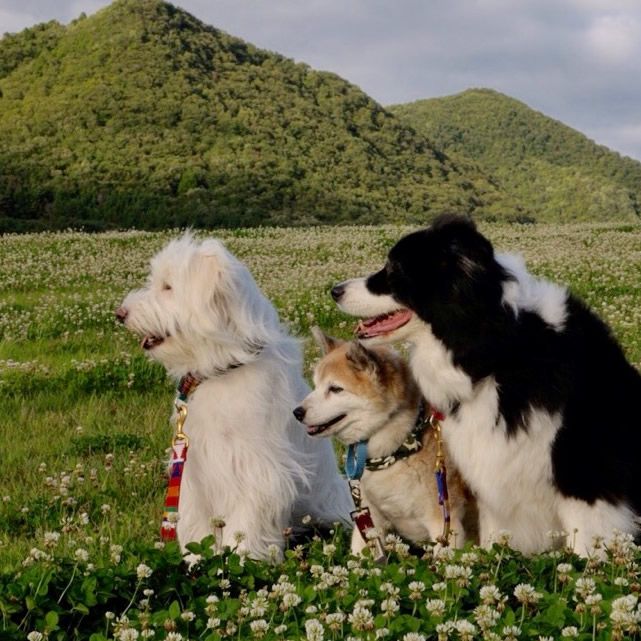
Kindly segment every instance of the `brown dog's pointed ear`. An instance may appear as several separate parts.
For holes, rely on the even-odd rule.
[[[346,357],[350,365],[356,370],[365,371],[369,369],[375,370],[378,366],[378,359],[374,353],[367,349],[358,341],[353,341],[346,353]]]
[[[335,349],[345,341],[332,337],[326,334],[317,326],[312,326],[311,331],[314,339],[320,348],[323,355],[325,355]]]

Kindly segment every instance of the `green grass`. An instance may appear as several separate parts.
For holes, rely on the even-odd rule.
[[[128,291],[144,282],[149,257],[176,232],[90,235],[71,233],[0,237],[0,394],[2,398],[0,500],[0,635],[47,629],[53,638],[68,638],[44,616],[53,609],[59,617],[71,616],[74,606],[57,599],[77,568],[76,549],[86,548],[104,593],[93,606],[123,612],[116,582],[129,599],[137,589],[135,566],[141,559],[174,569],[172,551],[154,551],[165,487],[164,470],[171,430],[168,422],[174,392],[161,367],[146,360],[135,339],[113,321],[113,311]],[[218,233],[236,255],[245,260],[293,333],[305,340],[306,374],[318,355],[308,335],[310,325],[320,324],[327,332],[348,337],[355,322],[335,309],[327,290],[339,279],[370,272],[382,263],[388,247],[409,228],[397,227],[356,227],[339,229],[262,229]],[[641,226],[599,225],[485,225],[483,229],[499,249],[521,252],[534,272],[567,284],[609,321],[633,363],[641,364]],[[545,596],[547,622],[539,624],[540,635],[551,634],[563,625],[577,625],[583,638],[592,638],[592,616],[578,614],[569,592],[559,616],[559,585],[554,586],[555,559],[545,555],[527,561],[515,554],[500,551],[480,557],[474,580],[457,599],[455,591],[448,593],[447,616],[472,619],[480,584],[495,582],[510,590],[519,582],[533,583]],[[606,604],[596,618],[605,625],[594,638],[608,638],[613,629],[609,616],[612,600],[628,592],[623,584],[615,586],[614,578],[626,575],[629,586],[638,581],[638,558],[594,570],[569,557],[575,565],[576,579],[585,572],[596,578]],[[277,580],[281,570],[250,564],[251,569],[233,576],[232,600]],[[315,601],[307,563],[292,557],[282,569],[298,587],[307,607]],[[401,612],[406,618],[392,637],[397,639],[414,629],[434,635],[429,613],[419,609],[420,624],[411,623],[412,605],[407,596]],[[219,581],[213,575],[180,606],[205,612],[206,586],[220,596]],[[421,568],[421,562],[394,559],[384,575],[406,590],[405,568]],[[36,567],[55,569],[63,578],[47,580],[48,589],[32,585]],[[303,620],[311,616],[299,607],[297,629],[292,618],[286,621],[291,639],[304,633]],[[122,576],[110,566],[112,545],[124,546]],[[510,596],[513,615],[501,614],[502,625],[520,624],[521,612]],[[337,535],[337,563],[348,564],[344,537]],[[497,564],[494,554],[505,554],[512,560],[489,577],[482,577]],[[52,554],[52,559],[31,563],[34,547]],[[342,596],[331,607],[353,608],[356,597]],[[23,586],[11,599],[2,595],[3,584]],[[46,532],[61,535],[52,551],[44,545]],[[435,582],[445,566],[437,564],[423,576]],[[222,617],[237,626],[239,603]],[[226,635],[212,636],[201,625],[197,637],[215,640]],[[165,616],[173,598],[153,606]],[[363,589],[356,574],[344,590]],[[252,635],[247,618],[240,625],[243,637]],[[373,639],[373,633],[351,629],[355,637]],[[308,553],[326,561],[320,547],[309,549]],[[160,622],[155,639],[167,635]],[[140,606],[132,614],[140,628]],[[271,636],[279,616],[272,612]],[[84,619],[78,630],[94,620],[87,614]],[[177,630],[187,630],[178,616]],[[530,625],[528,635],[538,638]],[[222,561],[209,560],[212,568]]]

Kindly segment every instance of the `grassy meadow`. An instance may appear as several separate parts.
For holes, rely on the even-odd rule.
[[[563,551],[525,561],[505,545],[488,552],[470,548],[462,555],[445,553],[427,562],[409,556],[398,541],[389,541],[390,563],[383,568],[347,557],[344,535],[337,531],[331,544],[316,542],[305,550],[292,550],[282,567],[239,560],[233,553],[213,558],[206,547],[194,549],[204,557],[201,571],[187,575],[174,545],[156,546],[165,485],[164,464],[171,431],[168,421],[174,392],[162,369],[145,358],[135,339],[114,322],[113,311],[128,291],[144,283],[149,258],[178,231],[89,234],[72,232],[0,236],[0,395],[2,399],[0,487],[0,639],[29,638],[155,639],[287,638],[326,639],[462,639],[559,638],[560,634],[588,639],[631,638],[638,633],[639,556],[624,540],[605,562],[586,563]],[[383,262],[388,247],[410,228],[388,226],[292,229],[253,229],[216,232],[234,253],[245,261],[292,331],[305,341],[307,373],[317,355],[308,338],[311,324],[348,338],[354,321],[336,310],[327,292],[339,280],[371,271]],[[498,249],[520,252],[533,272],[567,284],[610,323],[632,362],[641,368],[641,226],[616,224],[538,225],[485,224],[481,227]],[[597,413],[608,399],[594,399]]]

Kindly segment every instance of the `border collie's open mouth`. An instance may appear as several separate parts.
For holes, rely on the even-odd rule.
[[[340,415],[323,424],[317,425],[311,425],[307,426],[307,433],[310,435],[318,435],[325,431],[345,418],[347,414],[340,414]]]
[[[361,320],[357,325],[355,331],[357,338],[364,339],[390,333],[407,324],[411,319],[413,315],[412,311],[406,308],[402,308],[394,311],[371,318]]]
[[[141,345],[142,349],[146,350],[150,350],[156,347],[164,342],[165,337],[161,337],[153,335],[146,335],[142,340]]]

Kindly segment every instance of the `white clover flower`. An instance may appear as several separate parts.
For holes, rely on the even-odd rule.
[[[513,594],[521,604],[534,604],[538,602],[542,596],[542,594],[536,591],[534,587],[530,584],[520,583],[514,589]]]
[[[152,575],[153,571],[151,568],[143,563],[140,563],[136,569],[136,574],[138,579],[141,580],[148,578]]]
[[[432,589],[436,592],[445,592],[447,589],[447,583],[443,582],[437,582],[432,585]]]
[[[454,623],[454,627],[459,634],[461,641],[469,641],[473,638],[477,631],[477,628],[470,622],[464,619],[460,619]]]
[[[333,630],[338,630],[341,626],[345,619],[345,614],[341,612],[336,612],[327,614],[325,621],[329,628]]]
[[[430,616],[439,618],[443,616],[445,612],[446,605],[444,601],[440,599],[428,599],[426,602],[426,608],[430,615]]]
[[[623,577],[616,577],[614,580],[614,584],[618,586],[625,587],[629,585],[629,582],[627,578]]]
[[[565,626],[561,631],[561,636],[566,638],[577,637],[579,636],[579,633],[577,627],[573,626]]]
[[[426,641],[426,637],[422,634],[415,632],[409,632],[411,633],[407,633],[402,637],[402,641]]]
[[[135,628],[121,628],[118,632],[114,634],[114,637],[118,639],[118,641],[136,641],[139,637],[139,633]]]
[[[74,552],[74,556],[78,562],[85,562],[87,561],[89,557],[89,553],[85,549],[81,548],[77,548]]]
[[[447,621],[442,623],[437,624],[435,629],[437,633],[439,641],[443,641],[448,639],[449,635],[454,629],[454,621]]]
[[[482,603],[490,605],[500,602],[503,598],[501,593],[499,589],[494,585],[486,585],[481,587],[479,593]]]
[[[387,616],[391,616],[398,612],[400,608],[397,601],[392,598],[382,600],[380,605],[381,611],[387,615]]]
[[[194,620],[196,616],[194,612],[187,610],[188,611],[183,611],[180,616],[182,620],[190,622]]]
[[[510,641],[517,638],[521,633],[521,628],[512,624],[511,626],[504,626],[502,633],[506,641]]]
[[[306,515],[304,515],[301,520],[302,524],[307,525],[309,525],[312,521],[312,517],[308,514]]]
[[[382,628],[377,628],[375,632],[375,639],[382,639],[390,635],[390,630],[384,627],[380,627]]]
[[[576,580],[575,585],[575,593],[579,595],[580,598],[585,599],[588,595],[593,593],[596,589],[596,585],[594,580],[589,577],[581,577]]]
[[[484,630],[495,626],[500,618],[500,613],[490,605],[486,604],[481,604],[474,609],[473,613],[477,624]]]
[[[409,594],[411,600],[417,600],[421,598],[423,593],[425,590],[425,584],[421,581],[413,581],[409,583],[408,588],[410,591],[410,596]]]
[[[400,594],[400,588],[394,585],[390,582],[383,582],[379,588],[381,592],[390,596],[395,597]]]
[[[183,635],[177,632],[171,631],[169,632],[168,632],[165,638],[166,641],[183,641]]]
[[[307,641],[323,641],[324,635],[324,628],[321,622],[317,619],[309,619],[305,621],[305,627],[306,637]]]
[[[274,633],[278,635],[283,635],[287,630],[287,625],[285,624],[280,624],[274,628]]]
[[[327,543],[323,545],[323,555],[329,557],[333,556],[336,552],[336,546],[331,543]]]
[[[370,630],[374,628],[374,619],[371,612],[368,608],[356,605],[351,613],[349,614],[348,619],[354,630],[359,631]]]
[[[41,632],[37,631],[32,631],[27,634],[27,641],[43,641],[44,637],[44,636]]]
[[[451,580],[455,580],[456,584],[461,587],[467,586],[472,575],[472,570],[470,567],[459,565],[445,565],[445,578]]]
[[[559,564],[558,564],[556,569],[559,574],[568,574],[573,570],[573,566],[571,564],[567,563],[561,563]]]
[[[258,619],[249,623],[252,634],[258,638],[262,637],[266,634],[269,629],[269,624],[263,619]]]
[[[59,532],[52,531],[44,532],[44,543],[45,547],[54,547],[58,542],[61,536]]]
[[[113,564],[118,564],[121,559],[121,554],[123,549],[121,545],[110,545],[110,558]]]
[[[634,628],[641,620],[641,613],[637,607],[638,597],[631,594],[613,600],[611,605],[612,609],[610,614],[610,618],[613,623],[620,628]]]

